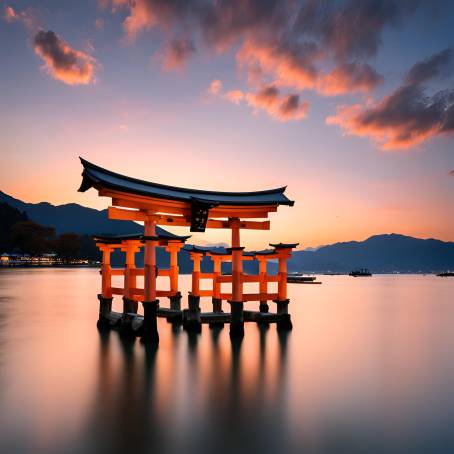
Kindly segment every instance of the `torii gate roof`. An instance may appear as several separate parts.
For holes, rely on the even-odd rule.
[[[80,157],[84,169],[82,174],[83,178],[79,191],[84,192],[92,187],[99,189],[103,188],[156,198],[193,203],[192,202],[212,203],[214,205],[254,206],[269,205],[284,205],[293,206],[294,201],[290,200],[284,195],[285,187],[262,191],[246,192],[223,192],[184,188],[169,186],[137,179],[116,173],[93,164]]]

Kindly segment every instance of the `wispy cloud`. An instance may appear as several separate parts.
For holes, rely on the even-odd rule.
[[[218,79],[211,81],[208,91],[208,92],[213,95],[218,95],[220,92],[221,94],[222,86],[222,82]]]
[[[15,22],[23,24],[28,30],[32,30],[37,28],[39,23],[39,15],[36,9],[30,7],[22,11],[19,11],[10,6],[6,6],[3,13],[4,20],[8,23],[13,23]]]
[[[452,69],[452,66],[454,62],[453,55],[453,51],[450,47],[440,52],[435,54],[424,60],[416,63],[409,71],[405,79],[405,83],[408,85],[419,85],[425,83],[431,79],[438,78],[449,75]]]
[[[244,101],[248,105],[253,108],[255,112],[262,110],[272,117],[280,121],[299,120],[305,118],[309,109],[309,103],[301,100],[299,95],[294,93],[288,94],[283,94],[277,86],[273,85],[263,86],[255,92],[244,92],[238,89],[225,92],[222,91],[222,84],[220,80],[215,80],[211,83],[208,91],[213,95],[217,96],[238,105]]]
[[[102,18],[97,18],[94,23],[95,28],[98,30],[103,30],[104,28],[104,19]]]

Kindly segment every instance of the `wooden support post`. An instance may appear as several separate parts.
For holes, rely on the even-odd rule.
[[[193,332],[200,333],[202,328],[201,326],[200,309],[200,296],[189,294],[188,297],[188,309],[184,311],[183,318],[183,328],[188,331]]]
[[[159,342],[159,336],[157,328],[157,324],[156,313],[159,303],[156,297],[156,280],[157,276],[156,259],[156,240],[148,237],[155,237],[155,221],[148,219],[144,223],[144,235],[150,239],[145,239],[144,268],[144,299],[143,303],[144,311],[144,317],[142,333],[142,341],[146,342],[157,343]]]
[[[108,298],[104,297],[100,294],[98,294],[98,299],[100,303],[99,308],[99,316],[97,324],[98,328],[106,328],[111,326],[110,321],[108,317],[112,310],[112,303],[113,297]]]
[[[182,243],[173,243],[169,242],[166,247],[166,251],[170,254],[170,291],[175,294],[178,292],[178,277],[179,273],[178,262],[178,251],[182,248]]]
[[[213,293],[212,302],[213,308],[213,312],[222,312],[222,300],[220,296],[221,294],[221,283],[217,282],[217,278],[221,275],[221,265],[222,261],[220,257],[216,256],[211,256],[213,263],[213,276],[212,283]]]
[[[175,310],[181,310],[181,302],[182,296],[181,292],[177,291],[174,295],[169,296],[170,304],[170,309]]]
[[[288,312],[289,298],[284,300],[277,300],[273,301],[277,304],[277,313],[279,317],[277,323],[277,329],[280,331],[287,331],[292,330],[292,324],[290,315]]]
[[[278,292],[279,300],[285,300],[287,297],[287,260],[290,254],[287,250],[279,251],[278,264],[278,273],[279,277],[278,284]]]
[[[231,307],[230,337],[244,337],[243,299],[242,264],[242,249],[240,245],[240,220],[237,218],[229,218],[229,224],[232,231],[232,301],[230,301]]]
[[[111,254],[113,247],[109,245],[105,244],[98,246],[103,253],[102,260],[101,270],[102,280],[102,284],[101,295],[105,298],[112,298],[111,279],[111,274],[112,276],[111,269],[110,260]]]
[[[190,255],[193,261],[192,284],[191,291],[188,296],[188,310],[184,311],[183,320],[183,327],[188,331],[200,333],[201,331],[200,306],[200,278],[202,253],[197,252],[191,252]]]
[[[169,242],[166,247],[166,251],[170,254],[170,266],[169,270],[170,284],[170,289],[171,295],[169,296],[170,304],[170,310],[181,311],[181,300],[182,296],[178,288],[179,267],[178,266],[178,253],[184,243],[178,242]]]
[[[287,261],[291,254],[291,250],[287,249],[280,249],[278,252],[278,277],[279,275],[278,284],[278,299],[275,301],[277,305],[277,314],[279,315],[279,319],[277,323],[277,329],[281,331],[287,331],[292,329],[292,323],[288,311],[289,299],[287,299]]]
[[[99,316],[97,324],[98,328],[103,328],[110,327],[110,322],[108,317],[112,310],[112,302],[113,300],[111,282],[111,272],[110,259],[113,248],[111,245],[97,243],[97,247],[102,251],[101,280],[101,293],[97,295],[100,303],[99,308]]]
[[[123,240],[121,249],[125,254],[124,288],[123,303],[123,313],[137,313],[138,307],[138,302],[132,299],[131,289],[137,287],[136,283],[135,264],[135,253],[139,251],[140,247],[137,240]]]
[[[191,252],[191,257],[193,261],[192,283],[191,294],[194,296],[201,296],[199,295],[200,287],[200,278],[201,266],[202,254],[197,252]]]
[[[158,300],[147,302],[143,301],[144,316],[143,321],[141,341],[144,343],[151,343],[155,344],[159,343],[159,335],[157,327],[157,316]]]
[[[267,293],[267,261],[266,257],[258,256],[259,264],[259,293],[263,295]],[[269,313],[269,307],[266,300],[261,300],[259,310],[264,313]]]
[[[156,279],[157,275],[156,264],[156,240],[152,239],[145,240],[144,265],[144,285],[145,289],[144,297],[144,301],[156,301]],[[155,222],[148,220],[145,223],[145,237],[155,237]]]

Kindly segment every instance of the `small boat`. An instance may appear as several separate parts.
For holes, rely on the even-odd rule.
[[[442,277],[454,277],[454,272],[448,271],[444,271],[446,272],[442,272],[438,274],[437,275],[437,276]]]
[[[360,268],[358,269],[352,270],[349,274],[349,276],[358,277],[368,277],[372,276],[372,273],[366,268]]]
[[[304,276],[303,274],[299,273],[292,273],[287,275],[287,282],[290,283],[296,283],[313,284],[317,284],[322,282],[316,282],[316,276]]]

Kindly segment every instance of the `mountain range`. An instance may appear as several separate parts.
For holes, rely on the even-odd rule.
[[[422,239],[393,233],[372,236],[364,241],[341,242],[321,247],[314,250],[295,251],[288,263],[288,269],[292,272],[300,271],[309,272],[348,272],[357,267],[367,267],[373,272],[430,272],[450,269],[454,269],[454,242],[446,242],[435,239]],[[0,191],[0,201],[26,213],[31,220],[40,224],[54,227],[58,234],[69,232],[81,234],[120,234],[142,232],[143,227],[135,222],[108,220],[107,210],[98,210],[73,203],[61,205],[53,205],[47,202],[33,204],[24,202]],[[188,252],[180,252],[179,257],[180,272],[187,273],[191,271],[192,266]],[[166,267],[168,259],[164,251],[158,251],[157,261],[159,267]],[[245,262],[245,272],[254,273],[258,271],[257,262]],[[202,269],[209,271],[212,265],[206,259],[202,264]],[[269,262],[269,272],[276,272],[276,263]],[[118,254],[112,258],[114,264],[122,259]],[[139,253],[137,259],[139,266],[143,261],[143,257]]]

